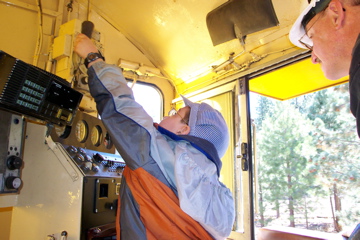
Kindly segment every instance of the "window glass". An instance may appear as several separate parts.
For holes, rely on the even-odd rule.
[[[360,207],[360,166],[360,141],[357,135],[355,119],[350,111],[349,102],[348,84],[341,85],[285,101],[281,101],[252,94],[252,105],[251,114],[256,126],[256,164],[258,168],[257,175],[257,204],[256,227],[277,226],[292,227],[335,233],[353,229],[359,221]]]
[[[151,85],[137,82],[132,88],[134,95],[135,100],[141,105],[142,105],[146,112],[153,118],[154,122],[160,122],[162,118],[163,107],[163,103],[162,96],[159,90],[155,87]],[[132,82],[129,82],[128,85],[132,87]]]

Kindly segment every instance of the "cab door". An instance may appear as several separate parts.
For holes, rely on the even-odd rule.
[[[233,115],[235,124],[234,129],[234,137],[235,141],[234,150],[235,154],[234,163],[234,177],[235,187],[233,191],[235,200],[236,212],[237,212],[233,231],[229,237],[229,239],[243,240],[251,239],[255,239],[254,220],[253,184],[253,171],[254,173],[252,158],[251,122],[250,113],[249,90],[249,80],[245,78],[236,79],[234,93],[234,111]]]

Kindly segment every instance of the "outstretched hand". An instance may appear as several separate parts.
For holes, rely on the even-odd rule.
[[[89,53],[92,52],[98,52],[98,50],[94,43],[85,35],[80,33],[77,36],[74,43],[74,52],[75,52],[82,58],[86,58]]]

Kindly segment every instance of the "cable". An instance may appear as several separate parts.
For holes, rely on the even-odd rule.
[[[87,21],[89,21],[90,11],[90,1],[92,0],[88,0],[87,13]]]
[[[43,42],[43,24],[42,13],[41,0],[37,0],[38,14],[39,23],[38,36],[38,40],[36,45],[34,58],[33,61],[33,65],[36,66],[38,65],[38,62],[41,51],[42,46]]]

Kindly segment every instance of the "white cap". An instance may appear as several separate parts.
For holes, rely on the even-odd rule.
[[[311,0],[310,4],[305,8],[295,22],[290,31],[289,36],[291,42],[298,47],[306,49],[306,47],[298,41],[301,39],[301,41],[309,45],[309,46],[313,46],[313,42],[312,41],[306,34],[304,27],[314,16],[323,10],[327,7],[331,0]]]

